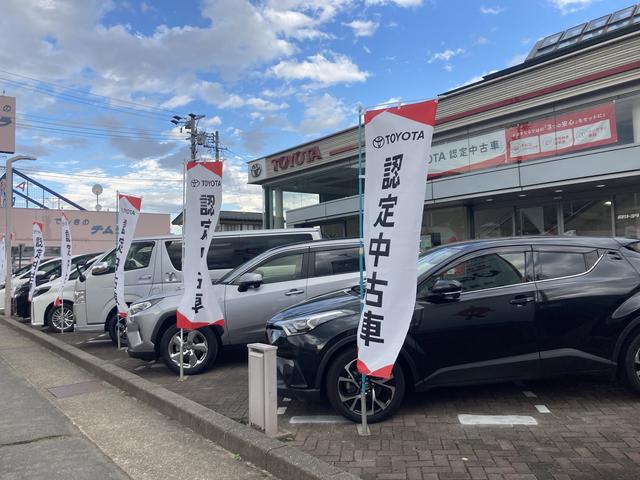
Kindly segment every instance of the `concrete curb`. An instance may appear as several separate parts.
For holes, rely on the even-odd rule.
[[[249,427],[234,421],[212,410],[138,376],[31,327],[0,315],[2,323],[59,355],[87,370],[99,378],[145,402],[158,411],[190,428],[204,437],[247,460],[283,480],[356,480],[360,478],[342,470],[280,441],[269,437]]]

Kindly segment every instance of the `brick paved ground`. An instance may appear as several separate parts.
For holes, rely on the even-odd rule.
[[[290,417],[300,415],[334,415],[325,404],[310,405],[294,401],[279,404],[288,408],[280,418],[280,429],[292,432],[292,444],[327,461],[367,479],[448,480],[462,479],[515,480],[640,479],[640,399],[623,387],[601,378],[570,377],[559,379],[531,382],[524,385],[505,384],[440,390],[409,396],[399,415],[381,424],[371,425],[371,437],[359,437],[353,424],[309,425],[289,424]],[[100,357],[112,360],[116,364],[239,421],[245,421],[247,413],[247,371],[244,351],[229,355],[211,371],[181,383],[161,364],[150,365],[117,351],[107,343],[86,342],[95,334],[66,334],[58,337]],[[532,416],[540,423],[536,426],[498,427],[460,425],[457,415],[464,414],[515,414]],[[539,413],[534,405],[546,405],[551,413]],[[523,390],[535,392],[536,397],[525,397]]]

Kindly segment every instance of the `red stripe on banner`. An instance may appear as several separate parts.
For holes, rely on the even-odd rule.
[[[378,378],[387,379],[391,378],[393,368],[393,364],[388,365],[372,372],[369,369],[364,362],[359,359],[357,361],[357,369],[360,374]]]
[[[130,195],[123,194],[119,194],[119,198],[126,198],[129,202],[135,209],[139,211],[141,210],[141,205],[142,199],[143,198]]]
[[[127,313],[125,312],[118,312],[118,316],[123,319],[127,317]]]
[[[40,222],[34,221],[33,223],[34,225],[38,225],[40,230],[42,231],[43,229],[43,224]]]
[[[386,109],[373,110],[365,112],[365,124],[368,123],[381,113],[387,112],[428,125],[434,126],[437,107],[437,100],[428,100],[428,101],[406,105],[403,105]]]
[[[209,170],[213,173],[221,177],[222,177],[223,162],[219,161],[220,162],[187,162],[187,170],[189,170],[199,165],[200,165]]]
[[[62,303],[60,297],[56,297],[56,298],[53,305],[55,306],[53,307],[60,307]]]
[[[177,320],[176,324],[177,328],[182,328],[188,330],[198,329],[212,325],[219,326],[223,326],[226,324],[223,318],[211,323],[203,322],[192,323],[186,316],[179,312],[177,312]]]

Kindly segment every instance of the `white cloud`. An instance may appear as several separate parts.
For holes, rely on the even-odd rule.
[[[489,43],[489,39],[483,36],[479,36],[476,40],[475,43],[479,45],[484,45]]]
[[[369,37],[373,35],[379,26],[379,23],[371,20],[354,20],[349,23],[342,24],[349,27],[353,30],[355,37]]]
[[[450,64],[447,64],[443,67],[445,71],[450,72],[452,71],[454,67]]]
[[[480,11],[482,14],[489,15],[497,15],[503,12],[505,10],[500,6],[488,7],[484,5],[480,7]]]
[[[347,117],[347,110],[341,101],[327,93],[320,96],[304,98],[305,108],[304,118],[299,127],[300,131],[306,135],[318,135],[326,131],[335,131],[343,126]],[[353,121],[357,120],[357,116]]]
[[[200,120],[199,124],[199,128],[208,129],[214,128],[219,126],[222,124],[222,120],[218,115]]]
[[[312,87],[318,87],[329,86],[341,83],[346,83],[363,82],[371,75],[365,71],[361,71],[348,57],[338,54],[332,54],[331,58],[327,58],[324,54],[320,53],[309,57],[304,61],[299,62],[295,60],[287,61],[282,61],[270,69],[272,74],[279,78],[287,80],[309,80],[315,83]]]
[[[417,7],[422,5],[422,0],[365,0],[365,4],[370,5],[379,5],[394,4],[397,6],[406,8],[413,7]]]
[[[560,11],[563,15],[575,12],[582,9],[589,7],[596,0],[547,0],[552,6]]]
[[[465,50],[461,48],[458,48],[454,50],[450,49],[447,49],[441,52],[437,52],[431,55],[430,60],[429,58],[428,63],[432,63],[435,61],[448,61],[454,57],[465,53]]]

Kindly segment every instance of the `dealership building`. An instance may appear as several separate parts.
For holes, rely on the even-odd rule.
[[[640,5],[635,5],[539,40],[523,63],[486,76],[480,81],[439,95],[438,111],[430,158],[422,226],[422,246],[427,247],[464,239],[520,235],[575,235],[640,237]],[[249,162],[249,182],[263,187],[264,203],[263,223],[266,228],[320,226],[327,237],[358,236],[358,200],[357,195],[358,131],[355,127]],[[286,197],[292,193],[312,194],[317,201],[304,207],[284,210]],[[363,155],[366,168],[366,150]]]

